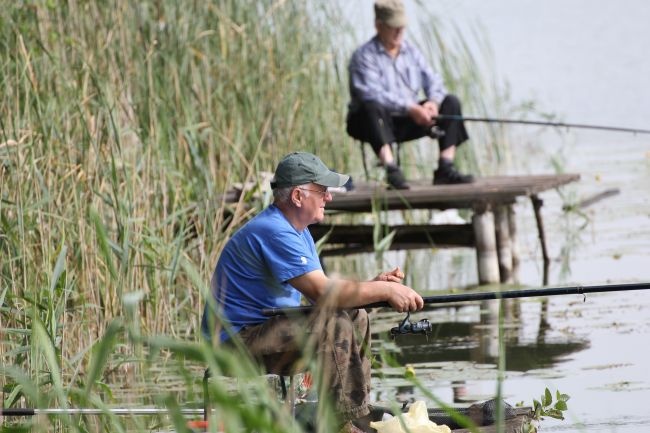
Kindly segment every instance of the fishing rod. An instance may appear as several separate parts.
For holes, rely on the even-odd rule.
[[[650,282],[645,283],[636,283],[605,285],[581,286],[529,289],[507,291],[485,292],[443,295],[423,297],[424,305],[433,304],[439,304],[500,299],[507,299],[564,295],[579,294],[585,296],[590,293],[642,290],[646,290],[650,289]],[[298,307],[268,308],[262,310],[262,315],[267,316],[309,314],[317,307],[311,306],[300,306]],[[364,305],[355,308],[371,308],[392,307],[387,301],[383,301]]]
[[[31,408],[0,408],[0,416],[25,416],[48,415],[103,415],[107,414],[120,415],[147,415],[168,414],[170,411],[164,408],[150,408],[109,408],[105,409],[93,408],[47,408],[43,409]],[[181,408],[180,413],[184,415],[204,415],[204,408]]]
[[[501,118],[479,117],[455,115],[439,115],[433,118],[436,120],[457,120],[471,122],[498,123],[507,124],[518,124],[544,126],[548,126],[560,128],[576,128],[602,130],[618,132],[625,132],[635,134],[650,134],[650,130],[646,129],[632,128],[587,124],[534,120],[513,119]],[[438,134],[443,131],[437,131]]]

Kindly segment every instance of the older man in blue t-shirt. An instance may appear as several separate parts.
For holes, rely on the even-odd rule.
[[[223,249],[212,278],[211,285],[216,305],[226,323],[217,324],[212,310],[206,306],[203,318],[203,332],[209,337],[218,331],[220,341],[227,343],[233,338],[240,338],[251,353],[270,372],[286,372],[303,356],[305,347],[313,347],[321,363],[323,379],[342,421],[348,424],[347,431],[359,431],[355,424],[362,424],[369,412],[368,403],[370,388],[370,364],[368,356],[370,332],[366,310],[353,307],[386,300],[398,312],[414,311],[423,308],[423,299],[418,293],[401,283],[404,276],[399,268],[379,274],[372,282],[330,278],[323,272],[308,225],[324,220],[325,205],[333,199],[327,187],[342,187],[350,177],[330,171],[320,159],[311,153],[295,152],[284,157],[277,166],[272,184],[274,202],[235,233]],[[267,308],[299,306],[303,297],[311,303],[328,306],[327,315],[315,313],[306,318],[288,318],[284,316],[265,317],[261,311]]]

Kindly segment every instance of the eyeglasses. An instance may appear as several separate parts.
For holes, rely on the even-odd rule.
[[[303,190],[304,191],[308,191],[318,193],[322,196],[320,197],[323,198],[327,196],[330,192],[327,189],[323,191],[324,190],[318,190],[306,188],[298,187],[297,189]]]

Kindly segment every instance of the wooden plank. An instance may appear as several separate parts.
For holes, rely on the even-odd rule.
[[[433,186],[429,180],[411,180],[411,190],[387,190],[384,185],[374,182],[357,181],[354,190],[343,193],[334,193],[332,202],[328,203],[327,209],[349,212],[371,212],[373,201],[379,204],[381,209],[403,210],[408,209],[434,209],[471,208],[476,205],[493,204],[513,204],[518,196],[529,196],[579,180],[580,176],[576,174],[559,174],[555,175],[499,176],[482,177],[470,184]],[[242,198],[240,191],[232,190],[217,198],[225,203],[235,203]]]
[[[466,192],[467,191],[476,191],[487,189],[515,187],[524,188],[552,188],[560,186],[579,180],[579,174],[557,174],[555,175],[538,175],[516,176],[491,176],[478,178],[475,182],[467,184],[449,185],[433,185],[429,182],[425,180],[410,180],[411,190],[402,191],[404,192],[423,190],[428,190],[433,192],[456,191]],[[370,191],[381,190],[385,190],[384,186],[376,182],[357,182],[354,190],[349,193],[366,193]]]
[[[470,224],[443,224],[441,225],[407,225],[385,226],[380,229],[387,234],[395,230],[393,241],[389,249],[394,250],[428,248],[475,247],[473,228]],[[373,235],[375,228],[369,225],[344,225],[316,224],[309,227],[311,233],[315,240],[319,240],[327,236],[326,242],[328,246],[322,250],[322,256],[329,256],[374,251]]]
[[[477,205],[492,204],[513,204],[519,196],[529,197],[540,192],[561,186],[579,179],[579,175],[575,174],[558,175],[510,176],[500,176],[480,178],[475,183],[467,184],[435,186],[415,181],[411,182],[412,186],[410,190],[388,190],[383,186],[376,183],[359,183],[354,190],[343,193],[335,193],[331,202],[327,204],[327,209],[348,212],[370,212],[373,208],[385,210],[471,208]]]

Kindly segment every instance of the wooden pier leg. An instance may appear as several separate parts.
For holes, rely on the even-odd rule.
[[[494,211],[495,227],[497,250],[500,278],[500,282],[509,284],[513,282],[513,269],[512,250],[507,206],[497,206]]]
[[[538,230],[538,234],[542,251],[543,263],[543,285],[548,285],[548,277],[550,261],[547,249],[545,238],[545,233],[541,213],[541,208],[544,202],[537,195],[533,195],[531,198],[532,205],[533,203],[534,212]]]
[[[494,216],[487,206],[479,208],[475,208],[472,218],[472,222],[474,230],[476,246],[479,284],[488,284],[499,283],[500,279],[499,274],[499,264],[496,246],[496,236],[495,231]]]
[[[508,215],[508,220],[511,244],[512,260],[512,274],[514,283],[519,283],[520,252],[519,247],[517,234],[516,213],[513,205],[509,205],[507,209]]]
[[[365,145],[366,143],[362,141],[360,142],[359,142],[361,153],[361,157],[366,181],[370,181],[370,177],[366,159]]]

